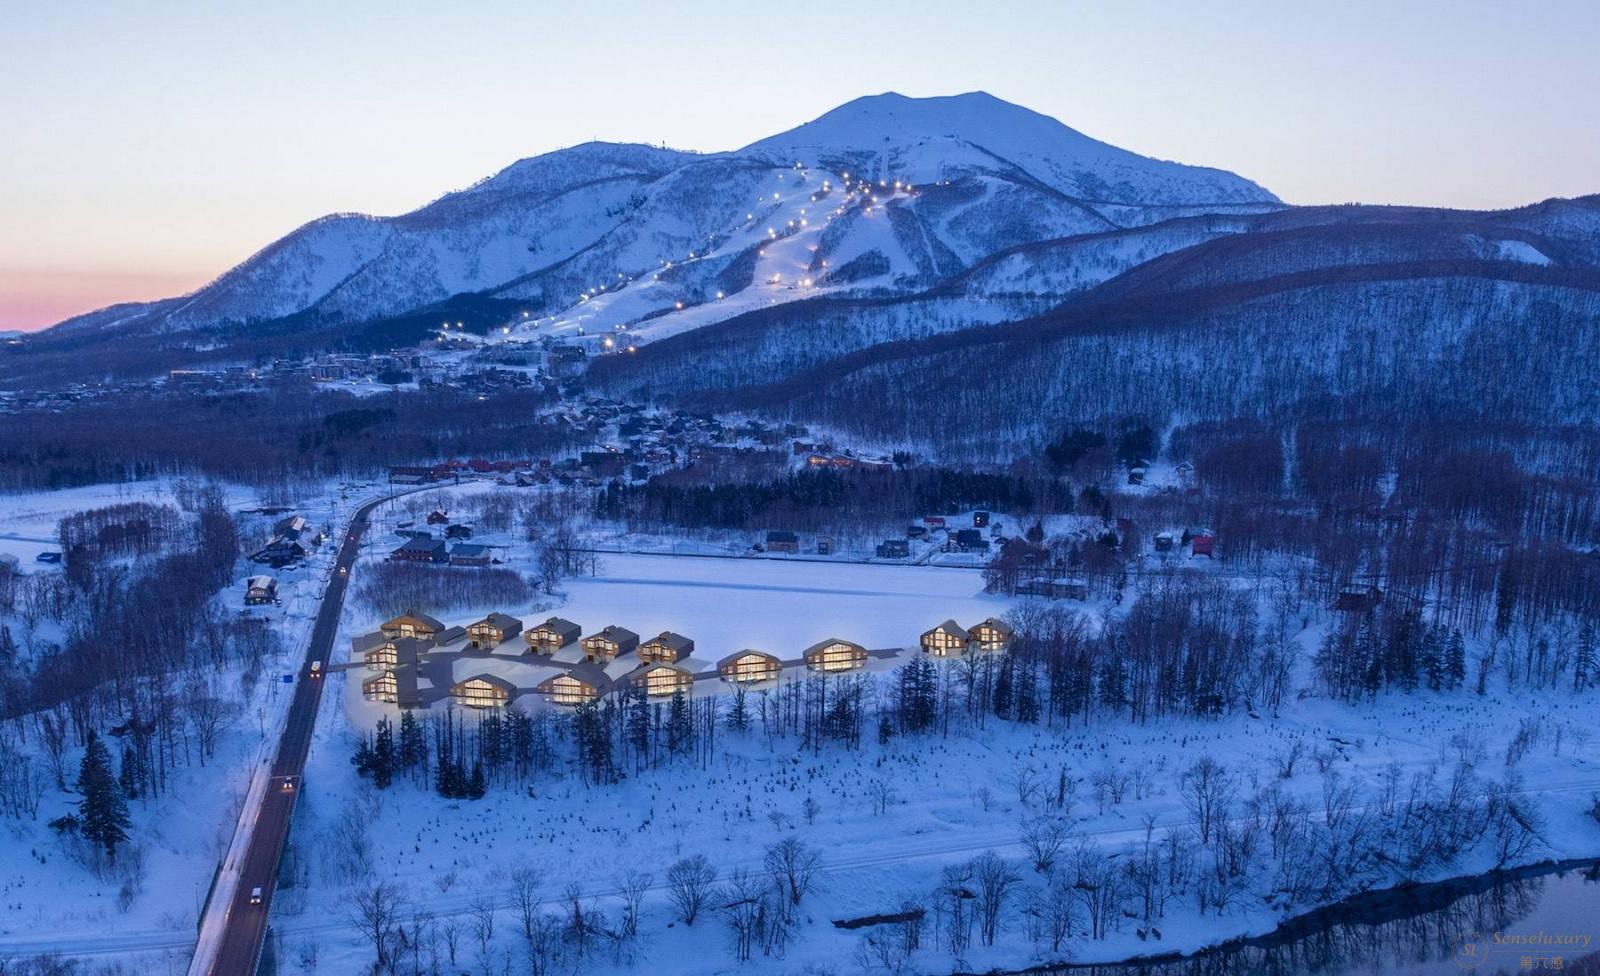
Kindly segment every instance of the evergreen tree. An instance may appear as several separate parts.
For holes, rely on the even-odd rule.
[[[140,794],[139,781],[138,758],[131,745],[124,744],[121,754],[120,768],[118,782],[126,798],[133,799],[138,798]]]
[[[1592,623],[1586,623],[1579,632],[1574,665],[1574,691],[1584,691],[1596,677],[1597,657],[1596,634]]]
[[[742,732],[747,730],[749,726],[749,719],[745,689],[740,686],[735,688],[727,720],[728,727],[733,730]]]
[[[378,789],[386,789],[391,784],[396,762],[396,755],[394,746],[392,725],[385,715],[378,720],[371,755],[371,768],[374,784]]]
[[[692,720],[687,699],[682,690],[674,691],[670,701],[667,731],[667,748],[673,755],[689,750],[693,734]]]
[[[89,734],[76,785],[81,797],[78,808],[82,835],[105,852],[109,859],[114,862],[117,845],[127,839],[127,831],[131,825],[123,792],[112,770],[109,752],[92,729]]]
[[[1464,681],[1466,673],[1466,658],[1464,640],[1461,630],[1457,629],[1452,632],[1446,654],[1446,672],[1448,679],[1448,686],[1452,689],[1459,688]]]
[[[628,745],[635,753],[635,761],[641,768],[650,763],[651,729],[651,712],[646,693],[640,684],[634,683],[629,685],[626,691],[626,713],[628,717],[627,736]]]
[[[482,762],[474,762],[470,778],[465,790],[465,796],[472,800],[482,799],[486,793],[486,778]]]
[[[351,758],[351,762],[361,777],[365,778],[371,775],[373,771],[374,754],[370,739],[364,735],[358,742],[355,753]]]
[[[1009,718],[1012,712],[1014,683],[1013,684],[1014,663],[1011,655],[1006,654],[999,663],[991,695],[993,712],[998,717]]]
[[[411,710],[404,710],[401,714],[398,754],[398,767],[414,774],[419,766],[425,766],[427,747],[421,724]]]

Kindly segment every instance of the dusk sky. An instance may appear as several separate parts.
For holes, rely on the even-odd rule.
[[[1588,0],[1509,3],[953,4],[870,5],[628,2],[446,5],[429,3],[98,4],[30,0],[9,6],[0,39],[0,329],[33,329],[111,302],[162,297],[192,290],[296,226],[331,211],[397,214],[486,176],[517,159],[595,138],[729,150],[810,119],[854,97],[891,90],[918,97],[981,90],[1055,117],[1091,136],[1143,154],[1234,170],[1295,203],[1364,201],[1492,208],[1600,191],[1600,5]]]

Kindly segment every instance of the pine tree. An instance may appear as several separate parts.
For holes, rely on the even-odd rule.
[[[470,778],[465,790],[466,797],[474,800],[481,799],[485,796],[487,787],[483,763],[474,761]]]
[[[1596,677],[1597,655],[1596,636],[1593,625],[1586,623],[1579,632],[1574,667],[1574,691],[1584,691]]]
[[[693,734],[693,728],[687,699],[682,690],[674,691],[670,701],[667,731],[667,749],[674,754],[679,754],[689,749]]]
[[[398,754],[398,767],[414,774],[420,765],[426,765],[426,744],[421,725],[410,709],[401,712]]]
[[[886,746],[891,740],[893,736],[893,725],[887,713],[880,711],[879,715],[878,732],[878,739],[880,746]]]
[[[92,729],[89,734],[76,785],[81,797],[79,808],[82,836],[102,849],[113,863],[117,846],[127,838],[127,831],[131,825],[123,792],[112,772],[109,752]]]
[[[378,789],[387,789],[391,782],[396,763],[396,757],[393,738],[392,725],[385,715],[378,720],[371,753],[371,768],[374,784]]]
[[[120,768],[118,782],[126,798],[133,799],[138,798],[140,794],[137,757],[130,744],[124,744],[121,754]]]
[[[642,686],[634,682],[626,690],[627,701],[625,706],[628,717],[627,737],[629,747],[634,751],[636,764],[641,768],[650,763],[651,729],[651,715],[647,696]]]
[[[374,757],[371,741],[364,734],[359,741],[351,761],[360,776],[364,778],[372,774]]]
[[[1461,631],[1458,629],[1453,631],[1450,638],[1446,655],[1446,671],[1449,687],[1453,689],[1459,688],[1464,681],[1466,673],[1466,658],[1464,640]]]
[[[744,687],[735,687],[732,703],[726,723],[731,730],[742,732],[749,728],[749,718],[746,700],[746,693]]]

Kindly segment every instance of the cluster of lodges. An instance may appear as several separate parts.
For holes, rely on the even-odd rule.
[[[352,658],[374,673],[361,683],[365,698],[411,708],[447,697],[456,704],[478,708],[504,706],[519,694],[530,691],[557,705],[579,705],[637,685],[653,698],[691,691],[696,680],[715,679],[746,686],[777,680],[786,668],[805,668],[821,674],[863,669],[870,655],[863,645],[833,637],[807,647],[796,660],[784,660],[769,652],[744,648],[711,665],[693,660],[694,640],[667,630],[647,640],[627,628],[610,624],[584,637],[580,625],[556,616],[525,630],[521,620],[498,612],[465,627],[449,627],[431,616],[410,610],[382,624],[379,631],[353,639]],[[527,690],[498,675],[484,671],[452,682],[438,689],[427,673],[448,660],[472,660],[471,651],[490,651],[520,636],[539,666],[556,671]]]
[[[969,628],[963,628],[953,620],[947,620],[920,635],[920,645],[922,650],[932,656],[945,657],[961,656],[970,652],[994,652],[1004,650],[1012,638],[1012,628],[1004,622],[991,617]]]

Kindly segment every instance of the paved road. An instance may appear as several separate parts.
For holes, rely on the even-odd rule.
[[[321,675],[312,677],[312,662],[321,662],[324,674],[336,634],[350,575],[371,511],[388,498],[372,501],[357,509],[342,543],[317,615],[264,794],[261,800],[249,843],[242,857],[238,883],[230,903],[225,906],[224,932],[210,964],[193,971],[218,976],[249,976],[254,973],[263,942],[279,864],[300,787],[325,680]],[[252,903],[251,890],[259,886],[263,894],[259,903]],[[212,905],[207,911],[215,911],[224,906]]]

